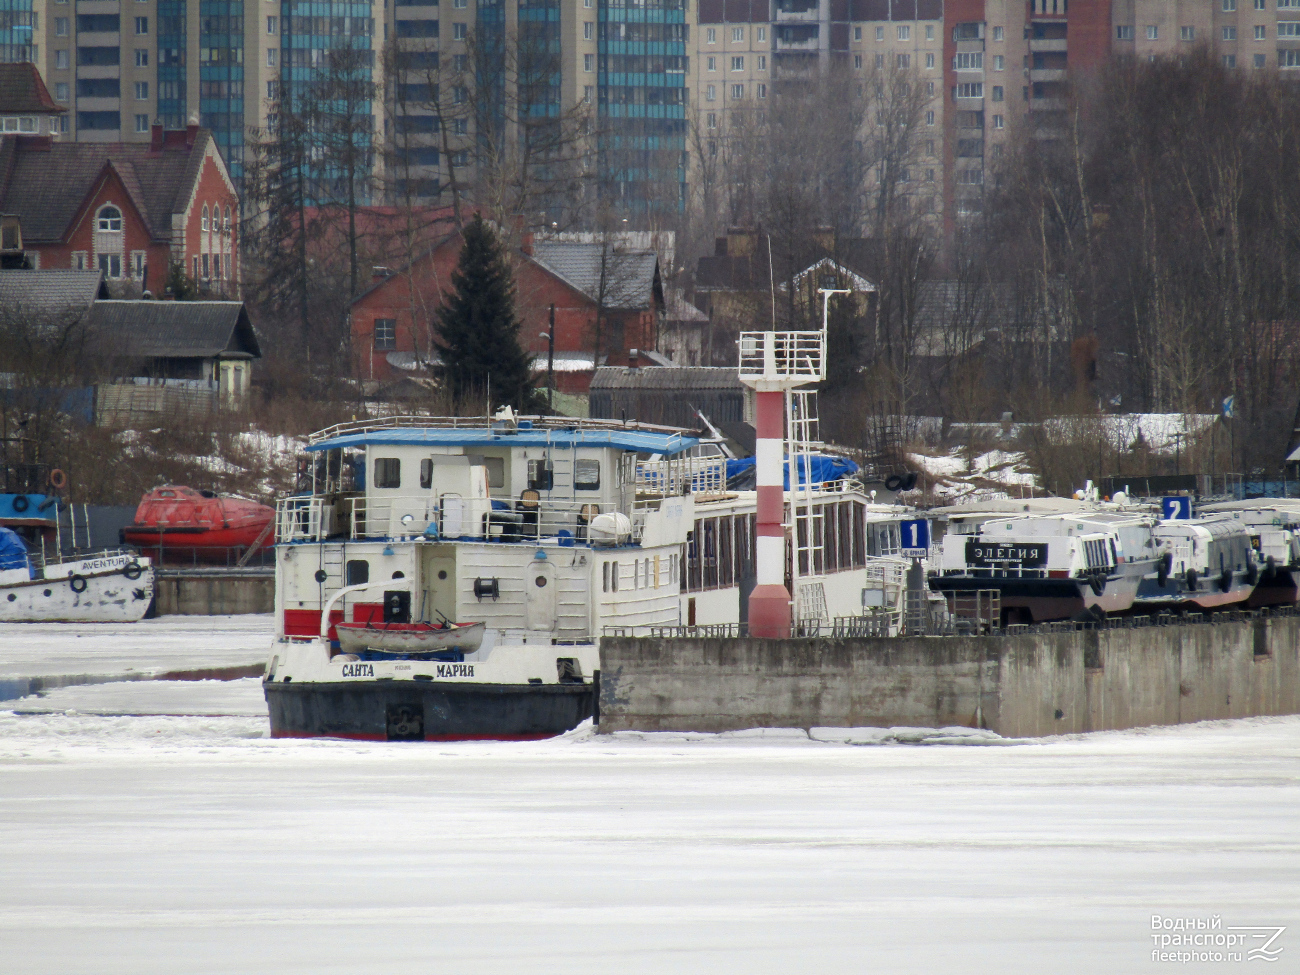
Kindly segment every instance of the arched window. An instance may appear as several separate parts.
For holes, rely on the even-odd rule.
[[[122,215],[119,209],[111,205],[106,205],[99,210],[97,217],[97,227],[100,232],[122,232]]]
[[[231,228],[231,207],[227,205],[224,212],[224,217],[223,230],[228,233]]]
[[[204,233],[209,232],[209,207],[205,204],[202,209],[201,224],[201,228]]]

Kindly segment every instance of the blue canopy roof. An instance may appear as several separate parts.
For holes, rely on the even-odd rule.
[[[859,469],[857,464],[847,458],[818,454],[810,456],[807,471],[801,458],[795,461],[799,484],[804,484],[809,477],[812,484],[819,484],[842,479],[849,477]],[[727,460],[727,477],[729,486],[745,489],[738,484],[732,485],[733,481],[747,475],[752,480],[756,460],[754,457]],[[784,489],[790,490],[790,458],[786,457],[784,467]]]
[[[22,569],[28,567],[26,546],[18,535],[10,529],[0,527],[0,570]]]
[[[375,445],[477,447],[550,447],[556,449],[569,449],[573,447],[605,447],[627,451],[669,455],[681,452],[697,445],[698,439],[675,434],[629,429],[531,429],[510,433],[485,429],[459,428],[413,427],[384,429],[342,435],[311,445],[306,449],[314,451]]]

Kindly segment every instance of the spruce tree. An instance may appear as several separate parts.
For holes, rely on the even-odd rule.
[[[453,291],[438,313],[438,346],[443,363],[444,378],[457,402],[469,397],[480,399],[489,394],[493,404],[508,404],[520,410],[531,400],[529,361],[518,342],[520,323],[515,314],[513,278],[503,249],[494,232],[477,216],[463,231],[464,242],[457,269],[452,274]]]

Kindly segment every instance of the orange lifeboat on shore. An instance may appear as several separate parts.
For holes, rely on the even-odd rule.
[[[210,491],[199,491],[183,486],[166,485],[154,489],[143,496],[136,511],[134,522],[123,530],[124,541],[147,550],[174,550],[206,560],[226,561],[232,550],[247,550],[250,546],[267,547],[274,543],[273,533],[269,529],[275,514],[273,508],[245,498],[218,495]]]

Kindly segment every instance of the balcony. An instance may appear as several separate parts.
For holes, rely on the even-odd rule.
[[[1056,39],[1035,39],[1031,38],[1029,41],[1029,49],[1031,53],[1050,52],[1067,52],[1068,48],[1068,40],[1064,38]]]

